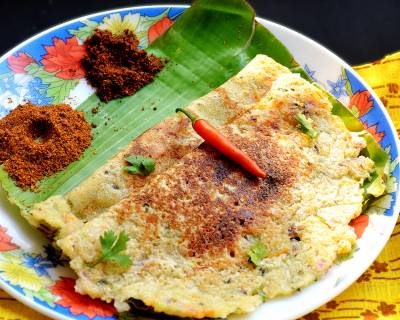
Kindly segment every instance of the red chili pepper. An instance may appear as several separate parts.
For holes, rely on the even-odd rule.
[[[259,167],[255,161],[254,161],[225,137],[214,127],[204,119],[200,119],[191,114],[185,110],[181,108],[177,108],[175,112],[181,112],[185,114],[192,122],[192,126],[195,131],[208,143],[223,154],[234,161],[250,173],[258,177],[262,178],[266,178],[266,173]]]

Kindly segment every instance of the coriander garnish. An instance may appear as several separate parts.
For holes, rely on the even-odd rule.
[[[353,258],[354,254],[359,250],[359,247],[356,245],[354,245],[351,250],[351,251],[346,254],[341,256],[337,256],[336,260],[335,261],[334,260],[335,264],[339,264],[343,262]]]
[[[268,254],[267,248],[266,248],[264,244],[260,242],[256,242],[251,246],[247,252],[249,259],[253,264],[258,265]]]
[[[153,159],[145,157],[138,155],[135,156],[131,156],[125,157],[125,160],[131,164],[131,166],[126,166],[125,165],[124,170],[132,174],[138,174],[143,176],[147,176],[152,172],[154,171],[155,167],[155,162]]]
[[[91,264],[91,267],[93,267],[100,263],[104,261],[112,261],[123,267],[130,267],[132,263],[128,255],[119,254],[127,248],[128,237],[124,231],[120,232],[118,236],[111,230],[108,230],[100,237],[100,241],[102,249],[101,256],[95,263]]]
[[[312,138],[313,138],[317,137],[318,133],[319,132],[315,129],[314,129],[312,125],[313,121],[311,118],[307,118],[304,114],[300,113],[296,113],[295,117],[298,122],[300,130],[304,133],[308,135]]]

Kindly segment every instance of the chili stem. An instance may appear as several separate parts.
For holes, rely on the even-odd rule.
[[[184,114],[191,120],[192,124],[193,126],[196,120],[197,121],[199,118],[190,113],[184,109],[182,108],[178,108],[174,111],[177,112],[182,112]]]
[[[201,119],[193,115],[189,112],[181,108],[177,108],[175,112],[182,112],[191,120],[193,128],[196,132],[198,134],[209,144],[238,164],[243,168],[252,174],[258,177],[263,178],[267,177],[265,171],[257,165],[258,164],[242,151],[235,146],[231,141],[223,135],[214,127],[204,119]]]

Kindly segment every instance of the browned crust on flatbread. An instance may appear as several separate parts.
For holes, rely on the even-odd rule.
[[[222,99],[224,105],[232,109],[239,109],[238,107],[238,103],[231,99],[227,91],[223,87],[219,87],[215,89],[215,93],[216,91]]]
[[[240,149],[244,151],[267,171],[269,176],[265,179],[259,179],[250,175],[236,164],[205,143],[199,149],[192,152],[190,156],[183,158],[178,168],[179,173],[173,170],[165,173],[162,182],[157,178],[139,194],[130,199],[135,204],[139,215],[149,207],[157,212],[163,212],[164,221],[172,228],[178,230],[182,233],[182,247],[183,253],[189,256],[198,256],[206,253],[214,255],[225,249],[230,250],[233,256],[235,252],[236,240],[246,234],[252,234],[257,232],[257,226],[265,223],[265,219],[273,219],[268,209],[275,201],[284,199],[288,201],[290,196],[286,191],[295,180],[298,157],[293,151],[285,149],[278,145],[273,134],[274,128],[267,123],[262,123],[249,135],[243,136],[234,132],[229,126],[224,132]],[[148,223],[157,223],[157,219],[145,218]],[[164,183],[166,187],[159,187]]]
[[[190,120],[185,117],[172,116],[166,119],[161,123],[152,128],[132,142],[125,155],[139,155],[151,158],[156,160],[155,172],[152,174],[159,174],[169,167],[175,162],[187,154],[201,142],[201,138],[193,134],[190,123]],[[149,178],[138,175],[126,175],[126,181],[130,189],[138,188],[144,185],[148,182]],[[186,143],[181,143],[182,136],[185,137]]]

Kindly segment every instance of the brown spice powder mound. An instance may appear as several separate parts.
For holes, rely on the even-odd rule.
[[[75,111],[69,106],[64,104],[39,107],[29,103],[20,105],[0,121],[0,162],[8,173],[15,181],[18,186],[25,190],[29,188],[33,191],[37,182],[46,176],[50,176],[64,168],[73,161],[79,159],[85,149],[91,144],[92,136],[90,126],[86,121],[82,112]]]
[[[149,55],[143,50],[138,49],[139,42],[135,35],[132,31],[126,30],[120,35],[113,35],[110,31],[104,30],[96,30],[95,33],[84,42],[86,53],[82,59],[81,64],[85,71],[87,81],[96,89],[97,94],[101,100],[106,102],[116,98],[132,95],[137,91],[147,84],[153,81],[154,77],[163,67],[163,62],[158,58],[153,55]]]

